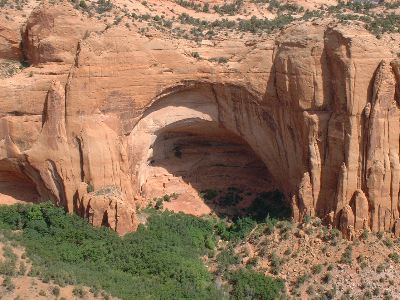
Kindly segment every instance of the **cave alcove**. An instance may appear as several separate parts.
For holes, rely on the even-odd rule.
[[[156,132],[156,138],[152,146],[152,154],[148,159],[148,165],[147,180],[143,187],[143,191],[147,198],[153,199],[167,195],[173,195],[171,200],[164,202],[164,208],[175,211],[180,211],[196,215],[202,215],[214,213],[220,217],[234,218],[251,214],[257,217],[263,218],[267,215],[259,211],[269,205],[283,204],[283,198],[266,166],[243,139],[215,122],[196,120],[190,122],[185,121],[172,124],[161,129]],[[280,208],[285,210],[285,204]],[[274,212],[278,214],[282,212]]]
[[[222,217],[233,217],[256,214],[263,218],[271,209],[278,215],[290,216],[288,203],[273,175],[283,175],[270,173],[269,163],[275,172],[280,172],[279,162],[273,158],[278,157],[276,145],[269,123],[263,122],[263,113],[254,96],[243,87],[194,82],[168,90],[152,102],[143,113],[128,137],[128,150],[133,178],[134,190],[148,203],[166,196],[163,205],[165,209],[197,215],[205,215],[214,213]]]
[[[34,203],[39,202],[41,198],[36,188],[35,184],[28,176],[24,174],[20,167],[12,162],[6,161],[0,164],[0,204],[11,204],[27,202],[30,203]]]

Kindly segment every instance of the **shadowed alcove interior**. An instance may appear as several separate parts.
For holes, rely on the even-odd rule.
[[[38,202],[41,198],[37,190],[34,182],[26,175],[22,171],[19,166],[9,161],[4,161],[4,163],[0,164],[0,203],[5,204],[12,204],[20,202]]]
[[[164,202],[164,207],[171,210],[184,212],[199,215],[214,213],[221,216],[236,216],[245,215],[255,200],[278,201],[283,201],[284,198],[264,162],[241,135],[229,128],[221,119],[221,105],[216,98],[215,93],[211,88],[199,88],[192,90],[181,91],[165,97],[154,103],[147,111],[131,133],[130,146],[130,157],[136,158],[132,165],[138,166],[134,173],[138,179],[137,188],[142,197],[149,201],[167,195],[174,195],[170,201]]]

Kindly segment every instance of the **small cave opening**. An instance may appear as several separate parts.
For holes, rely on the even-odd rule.
[[[290,208],[284,200],[284,196],[279,190],[266,166],[244,139],[221,126],[216,122],[202,120],[190,121],[185,120],[167,126],[157,131],[147,163],[146,180],[142,188],[142,195],[148,199],[152,199],[165,209],[187,213],[198,216],[215,213],[219,217],[233,218],[250,215],[262,221],[269,213],[276,217],[290,217]]]
[[[36,188],[35,184],[28,176],[24,174],[20,167],[11,162],[3,162],[0,166],[0,204],[7,204],[7,205],[24,202],[35,203],[40,202],[41,198]]]

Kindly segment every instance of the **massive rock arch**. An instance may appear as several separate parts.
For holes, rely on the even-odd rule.
[[[135,210],[141,199],[151,145],[163,134],[181,130],[192,121],[201,121],[240,137],[264,163],[277,187],[284,192],[293,209],[293,218],[299,221],[305,214],[316,215],[346,232],[370,227],[373,231],[392,230],[400,236],[399,201],[399,127],[399,102],[400,62],[382,42],[360,28],[354,29],[335,24],[307,23],[289,27],[276,37],[257,43],[220,44],[223,50],[232,54],[232,60],[223,65],[193,58],[177,42],[159,37],[146,37],[125,28],[116,28],[85,34],[86,25],[95,31],[102,26],[79,20],[84,17],[60,5],[37,9],[29,19],[23,35],[27,55],[37,67],[32,67],[11,78],[0,80],[0,170],[12,170],[10,178],[17,173],[45,199],[51,199],[68,210],[77,212],[96,225],[106,224],[121,233],[136,229]],[[67,15],[80,24],[79,28],[65,37],[62,19]],[[217,51],[200,44],[198,51]],[[62,47],[66,38],[70,38],[72,47]],[[42,41],[45,45],[28,45],[33,41]],[[52,55],[39,50],[48,49],[50,44]]]
[[[258,101],[259,99],[244,87],[231,84],[217,84],[202,82],[187,82],[156,99],[144,113],[131,132],[128,138],[128,155],[131,159],[130,164],[132,168],[132,180],[136,188],[136,193],[145,195],[149,198],[161,195],[154,194],[158,186],[162,186],[162,176],[157,176],[152,165],[158,165],[158,160],[164,159],[168,155],[156,153],[166,150],[159,149],[167,146],[170,152],[178,145],[185,145],[190,148],[190,144],[194,143],[192,147],[204,147],[203,153],[199,150],[198,156],[202,154],[206,156],[199,160],[200,167],[209,167],[208,172],[220,172],[224,173],[222,169],[216,170],[221,161],[208,162],[204,160],[216,160],[218,155],[212,151],[222,147],[226,147],[227,155],[219,155],[229,169],[230,161],[236,156],[242,154],[242,163],[239,158],[233,163],[243,167],[235,172],[248,172],[247,176],[251,177],[245,189],[253,189],[252,184],[261,188],[271,189],[275,187],[274,175],[267,170],[272,167],[276,174],[277,178],[282,179],[281,170],[277,166],[277,160],[269,150],[274,147],[275,140],[273,136],[268,133]],[[199,190],[217,186],[214,175],[209,173],[208,187],[206,178],[189,184],[197,185]],[[232,185],[238,178],[245,177],[243,173],[232,177],[226,171],[223,177],[229,177]],[[150,176],[155,177],[151,180],[159,183],[146,188]],[[187,173],[199,171],[187,164]],[[168,134],[170,139],[177,139],[177,143],[168,145]],[[183,159],[176,159],[173,163],[179,163]],[[211,143],[207,151],[206,143]],[[169,168],[166,162],[164,168]],[[178,184],[173,188],[179,189]],[[192,158],[196,159],[196,152]],[[261,179],[259,184],[256,179]]]

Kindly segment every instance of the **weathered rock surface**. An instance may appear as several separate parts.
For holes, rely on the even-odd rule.
[[[0,57],[6,59],[19,59],[23,56],[22,55],[20,47],[20,37],[19,32],[17,32],[9,28],[2,24],[0,24]]]
[[[88,219],[91,224],[95,226],[106,226],[111,228],[121,234],[124,234],[132,231],[136,229],[136,216],[135,209],[131,206],[127,200],[117,187],[105,187],[103,189],[84,195],[82,199],[82,207],[80,208],[84,217]]]
[[[23,48],[25,57],[31,64],[36,65],[40,63],[56,62],[63,63],[74,63],[79,40],[85,38],[92,31],[103,30],[105,26],[83,17],[81,13],[70,5],[53,5],[43,2],[33,10],[26,24],[21,30]]]
[[[95,225],[106,224],[122,234],[136,227],[135,206],[145,203],[151,189],[159,190],[161,195],[171,190],[171,182],[185,193],[185,183],[193,191],[194,180],[175,173],[161,160],[168,156],[154,154],[172,150],[159,142],[162,135],[179,134],[180,141],[189,141],[189,136],[218,137],[215,128],[222,128],[248,145],[266,166],[266,173],[292,204],[295,219],[299,220],[306,214],[319,216],[348,233],[368,227],[375,231],[399,231],[399,189],[400,185],[399,146],[399,105],[400,63],[381,42],[361,28],[353,29],[336,25],[306,23],[290,27],[274,40],[266,40],[257,44],[238,41],[224,44],[230,53],[240,53],[225,65],[195,59],[176,41],[167,38],[143,36],[120,25],[101,32],[103,26],[78,15],[68,3],[50,7],[43,5],[34,9],[23,30],[24,52],[31,63],[52,73],[39,72],[21,82],[22,74],[36,69],[32,67],[12,78],[0,80],[0,174],[3,181],[13,182],[16,177],[21,178],[34,192],[86,217]],[[235,163],[226,156],[221,163],[231,167]],[[7,188],[0,187],[0,194],[9,195]],[[113,186],[111,194],[98,193]],[[2,58],[17,51],[2,51]],[[192,164],[190,168],[196,174],[197,167]],[[7,177],[10,167],[14,175]],[[206,51],[217,51],[204,46]]]

